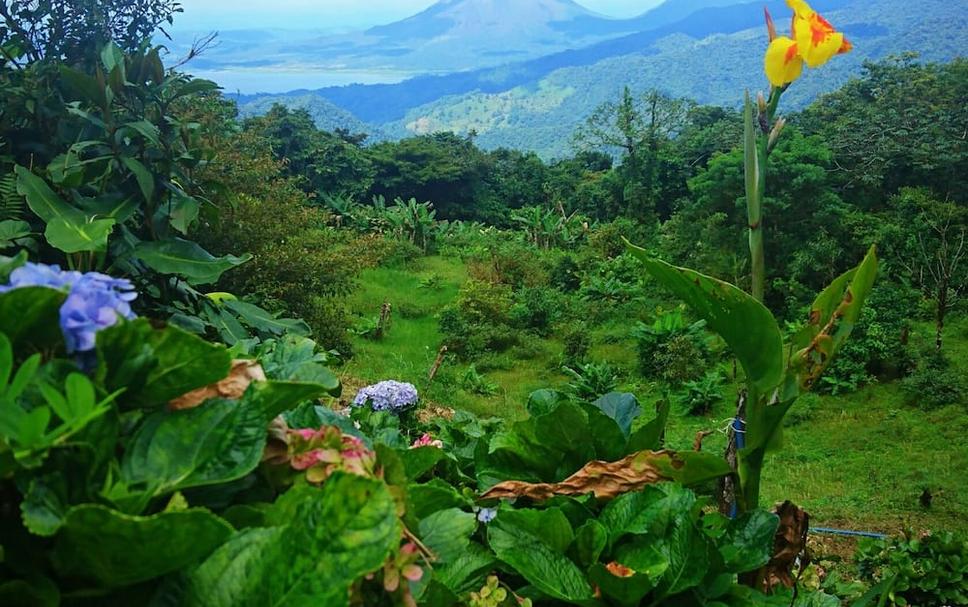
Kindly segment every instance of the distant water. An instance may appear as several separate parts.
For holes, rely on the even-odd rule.
[[[328,70],[320,68],[315,69],[302,67],[293,68],[285,67],[257,68],[203,69],[188,70],[196,77],[211,80],[221,85],[227,94],[283,93],[300,89],[312,90],[332,86],[339,86],[356,83],[365,84],[397,83],[416,75],[417,73],[382,70]]]

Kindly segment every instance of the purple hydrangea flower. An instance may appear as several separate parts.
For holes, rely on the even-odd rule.
[[[354,399],[352,405],[359,407],[368,405],[375,411],[399,411],[415,405],[419,398],[416,388],[411,384],[388,380],[361,389]]]
[[[84,274],[72,271],[61,271],[59,266],[28,263],[11,273],[9,285],[0,286],[0,293],[23,287],[40,286],[69,291],[67,297],[60,310],[60,323],[68,353],[82,353],[92,351],[95,347],[96,333],[100,330],[113,325],[121,318],[132,319],[136,316],[131,309],[130,303],[137,297],[131,282],[94,272]]]

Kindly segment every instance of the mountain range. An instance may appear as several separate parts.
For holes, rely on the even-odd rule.
[[[445,73],[437,67],[399,83],[329,87],[313,91],[303,90],[281,95],[239,96],[242,114],[261,114],[275,103],[308,108],[322,127],[340,126],[370,133],[376,138],[394,138],[437,131],[476,132],[482,147],[512,147],[534,150],[546,158],[566,154],[574,128],[602,102],[615,99],[625,85],[639,93],[654,88],[704,103],[735,106],[747,87],[763,87],[762,54],[767,42],[761,9],[767,5],[782,28],[789,10],[780,0],[670,0],[636,18],[620,20],[599,16],[569,0],[443,0],[416,16],[362,33],[371,39],[412,49],[399,57],[441,57],[452,45],[466,39],[466,57],[482,56],[486,65],[497,53],[515,50],[540,56],[482,68]],[[813,6],[822,11],[855,42],[853,52],[800,79],[784,99],[786,108],[798,108],[861,72],[865,62],[912,50],[924,60],[945,61],[962,55],[968,44],[968,12],[947,0],[920,0],[916,5],[902,0],[814,0]],[[541,54],[562,44],[563,39],[577,42],[573,47]]]

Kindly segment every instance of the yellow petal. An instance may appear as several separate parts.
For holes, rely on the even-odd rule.
[[[798,52],[798,43],[789,37],[778,37],[770,44],[765,56],[765,71],[769,80],[774,87],[781,87],[796,80],[801,75],[803,67],[803,61]]]
[[[814,13],[808,18],[796,17],[794,29],[799,52],[809,67],[816,68],[826,63],[844,47],[844,34],[835,31],[831,24],[818,14]]]
[[[790,9],[793,10],[798,17],[807,18],[815,12],[805,0],[785,0]]]

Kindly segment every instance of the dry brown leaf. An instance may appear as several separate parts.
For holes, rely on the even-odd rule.
[[[526,497],[538,501],[548,500],[557,495],[577,496],[592,493],[599,499],[613,499],[622,494],[639,490],[646,486],[672,479],[663,475],[660,470],[680,467],[682,463],[672,451],[642,451],[615,462],[591,461],[580,470],[562,482],[553,484],[543,483],[534,484],[520,481],[508,481],[497,484],[485,493],[481,498],[488,499],[503,499]]]
[[[780,517],[780,524],[775,537],[774,555],[762,572],[760,578],[763,583],[763,590],[769,592],[781,585],[787,588],[793,588],[796,583],[796,577],[793,573],[798,564],[801,571],[810,563],[807,551],[807,536],[809,528],[809,515],[791,502],[787,501],[776,506],[774,512]]]
[[[169,409],[174,411],[195,408],[207,400],[214,398],[237,399],[241,397],[252,382],[259,381],[266,381],[265,373],[257,362],[250,360],[234,360],[228,376],[218,382],[189,392],[169,402]]]

